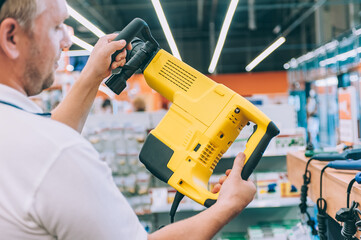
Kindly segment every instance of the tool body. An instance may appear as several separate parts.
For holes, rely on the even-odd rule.
[[[217,83],[160,48],[151,35],[146,23],[140,19],[134,19],[128,26],[136,22],[142,29],[131,30],[133,36],[142,31],[144,41],[136,38],[132,42],[133,49],[127,53],[127,63],[119,74],[114,74],[106,83],[110,89],[119,94],[125,87],[125,81],[137,70],[141,70],[148,85],[153,89],[172,102],[171,107],[156,128],[150,132],[141,150],[139,157],[148,170],[161,180],[169,184],[182,194],[207,207],[213,205],[219,195],[211,193],[208,189],[208,181],[218,162],[242,130],[249,122],[253,122],[257,126],[247,142],[245,152],[246,158],[242,173],[242,178],[247,180],[258,163],[271,139],[280,132],[274,123],[256,107],[247,100],[227,87]]]

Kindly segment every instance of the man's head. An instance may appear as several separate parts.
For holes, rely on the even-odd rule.
[[[20,91],[29,96],[35,95],[39,93],[44,89],[50,87],[54,80],[55,69],[56,70],[62,49],[70,47],[71,43],[70,38],[63,23],[68,16],[65,0],[6,0],[0,11],[0,63],[5,66],[1,69],[5,74],[0,74],[0,82],[15,88]]]

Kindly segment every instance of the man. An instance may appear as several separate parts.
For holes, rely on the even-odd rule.
[[[5,0],[2,5],[0,13],[0,239],[42,240],[55,239],[81,240],[144,239],[210,239],[228,222],[246,207],[255,194],[255,187],[251,182],[243,181],[240,176],[244,155],[240,154],[236,157],[232,171],[228,171],[213,191],[219,193],[218,201],[210,208],[191,218],[167,226],[149,235],[145,232],[134,213],[113,182],[111,172],[104,162],[99,160],[99,155],[90,144],[81,137],[80,133],[101,81],[110,74],[111,69],[124,65],[126,50],[119,54],[115,62],[111,64],[111,54],[125,47],[125,41],[112,41],[116,35],[111,34],[101,38],[95,46],[86,66],[70,92],[64,100],[52,113],[51,119],[43,115],[38,107],[27,98],[40,92],[51,85],[54,79],[54,73],[62,49],[70,46],[71,42],[63,24],[68,15],[65,0]]]

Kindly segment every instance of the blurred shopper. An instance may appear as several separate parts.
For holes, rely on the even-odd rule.
[[[146,103],[143,98],[139,97],[136,97],[133,101],[132,103],[134,111],[137,112],[142,112],[146,111]]]
[[[309,143],[307,144],[311,144],[315,150],[316,149],[319,148],[319,142],[318,138],[319,130],[319,122],[317,106],[316,92],[315,90],[311,88],[308,99],[307,98],[307,103],[306,108],[307,106],[307,125],[308,139]]]

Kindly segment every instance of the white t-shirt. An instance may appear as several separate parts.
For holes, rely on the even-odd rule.
[[[147,234],[130,206],[114,184],[110,170],[106,164],[100,160],[97,151],[74,130],[61,123],[32,113],[42,111],[32,101],[16,90],[0,84],[0,100],[12,103],[24,109],[25,111],[0,103],[0,239],[9,240],[17,239],[22,240],[48,240],[52,239],[67,240],[92,240],[147,239]]]

